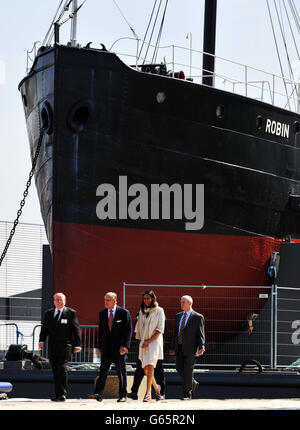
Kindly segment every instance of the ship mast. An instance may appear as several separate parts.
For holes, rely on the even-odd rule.
[[[203,47],[203,51],[202,82],[205,85],[214,86],[215,54],[216,25],[217,0],[205,0],[205,11],[204,24]],[[205,55],[210,54],[212,55]]]
[[[72,15],[73,15],[72,19],[71,28],[71,39],[70,37],[71,46],[77,46],[77,14],[78,4],[78,0],[73,0],[72,11]]]

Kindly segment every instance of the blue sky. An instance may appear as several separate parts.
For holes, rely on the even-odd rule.
[[[30,170],[29,147],[26,127],[20,95],[18,89],[18,84],[25,75],[26,61],[26,50],[31,48],[34,42],[43,40],[58,5],[58,0],[17,0],[13,2],[2,2],[1,7],[0,52],[0,221],[12,221],[15,217]],[[278,74],[280,70],[275,48],[267,7],[265,0],[218,0],[216,55]],[[112,0],[87,0],[80,12],[78,26],[78,41],[83,45],[92,40],[95,48],[102,42],[109,48],[118,37],[131,37],[132,35],[126,23]],[[175,44],[188,47],[190,42],[186,37],[187,33],[192,33],[193,49],[202,50],[204,0],[170,0],[161,45]],[[143,38],[154,0],[116,0],[131,25],[139,37]],[[34,223],[42,223],[36,191],[33,183],[20,221]],[[69,24],[65,24],[61,39],[66,43],[69,32]],[[296,51],[292,49],[290,54],[292,63],[297,61]],[[285,30],[290,43],[292,41],[286,26]],[[295,0],[299,13],[300,9],[299,0]],[[299,34],[296,35],[299,44]],[[280,48],[283,53],[282,42]]]

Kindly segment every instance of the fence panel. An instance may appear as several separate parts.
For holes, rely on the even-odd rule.
[[[82,349],[80,353],[72,354],[70,361],[72,363],[92,363],[99,362],[99,357],[96,350],[97,348],[98,336],[98,326],[94,325],[80,325],[82,341]],[[36,353],[41,353],[38,349],[38,343],[41,325],[36,325],[33,330],[32,341],[32,350]],[[45,358],[48,358],[48,344],[46,340],[46,344],[44,347],[41,355]]]
[[[13,323],[2,323],[4,324],[0,324],[0,359],[2,360],[5,356],[6,353],[8,349],[11,344],[17,344],[19,340],[19,332],[17,324]]]
[[[300,288],[277,287],[277,309],[276,352],[277,361],[275,366],[282,367],[291,366],[292,369],[295,366],[300,366]]]
[[[297,368],[300,364],[300,289],[274,286],[274,292],[272,296],[272,287],[241,287],[174,285],[150,285],[124,284],[124,293],[123,298],[126,308],[131,312],[134,328],[136,320],[136,316],[141,300],[141,293],[146,290],[152,288],[156,293],[159,305],[163,307],[167,316],[166,331],[164,336],[165,364],[173,367],[175,363],[174,357],[169,355],[173,334],[175,314],[180,311],[180,297],[186,294],[191,295],[194,300],[193,309],[203,314],[205,319],[206,347],[206,353],[197,359],[197,367],[228,367],[232,366],[237,367],[245,360],[256,360],[266,367],[282,367]],[[82,325],[81,329],[82,339],[82,353],[72,355],[71,362],[82,363],[99,363],[99,357],[96,351],[98,326]],[[10,345],[23,342],[23,337],[19,334],[24,331],[20,324],[20,332],[17,323],[0,323],[0,359],[3,359]],[[30,350],[38,353],[38,342],[41,324],[34,326],[30,340],[25,342]],[[135,363],[137,358],[138,344],[133,333],[133,338],[128,356],[128,363]],[[46,345],[42,353],[43,357],[48,357],[48,350]]]
[[[180,306],[180,298],[184,295],[190,295],[193,299],[193,309],[204,315],[205,321],[206,347],[206,353],[197,359],[197,365],[202,366],[240,366],[244,360],[255,359],[265,366],[271,366],[273,346],[272,337],[273,332],[271,319],[272,301],[271,287],[265,286],[215,286],[193,285],[175,285],[131,284],[123,283],[123,301],[133,317],[133,324],[135,324],[135,316],[138,310],[137,305],[141,300],[141,293],[148,289],[154,289],[159,305],[164,308],[167,320],[167,329],[164,337],[165,353],[165,363],[174,364],[174,357],[168,355],[174,330],[174,320],[176,313],[181,311]],[[137,343],[133,341],[129,360],[134,362],[134,354],[136,360],[137,348]]]

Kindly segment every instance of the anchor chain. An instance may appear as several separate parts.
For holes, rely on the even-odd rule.
[[[23,193],[23,198],[20,203],[20,207],[18,211],[17,212],[17,216],[15,220],[14,219],[14,224],[11,230],[5,246],[0,258],[0,268],[6,255],[14,234],[15,234],[15,230],[19,222],[19,219],[22,214],[22,211],[25,204],[25,200],[28,194],[28,191],[31,185],[31,181],[34,174],[35,169],[40,150],[43,138],[44,132],[45,134],[46,127],[44,124],[41,129],[41,130],[35,154],[32,162],[32,166],[27,183],[26,182],[26,187]]]

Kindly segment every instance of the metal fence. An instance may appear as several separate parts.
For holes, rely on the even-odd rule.
[[[174,358],[168,355],[173,335],[175,313],[180,312],[180,297],[187,294],[193,297],[193,309],[204,315],[205,321],[206,349],[205,354],[197,359],[197,365],[201,367],[217,367],[240,366],[244,360],[256,360],[266,367],[274,368],[281,367],[296,366],[298,358],[300,362],[300,289],[295,288],[272,286],[231,286],[177,285],[133,284],[123,283],[123,304],[130,311],[132,316],[136,314],[136,298],[143,291],[150,289],[154,290],[158,298],[159,305],[164,308],[167,320],[167,329],[164,337],[165,351],[165,363],[174,364]],[[133,341],[131,350],[138,349]]]
[[[4,324],[0,324],[0,351],[6,351],[9,347],[9,345],[14,344],[18,344],[20,335],[19,329],[17,324],[15,323],[2,323]]]
[[[72,354],[70,361],[72,363],[99,363],[99,356],[97,352],[98,332],[98,326],[94,325],[80,325],[82,341],[82,349],[80,353]],[[40,324],[35,326],[33,330],[31,350],[37,353],[39,352],[38,347],[38,343],[41,326]],[[43,357],[48,358],[48,347],[47,342],[41,354]],[[28,344],[28,348],[30,347]]]
[[[137,307],[137,299],[142,291],[151,288],[155,291],[160,306],[164,308],[167,317],[166,326],[166,331],[164,335],[165,365],[173,367],[175,363],[174,357],[169,355],[173,334],[174,317],[180,310],[180,296],[187,294],[191,295],[194,299],[193,308],[204,315],[205,320],[206,350],[205,354],[197,359],[196,366],[201,367],[239,367],[244,360],[258,360],[264,367],[297,369],[300,364],[300,289],[295,288],[274,286],[235,287],[192,285],[148,285],[129,284],[123,283],[123,304],[130,312],[135,326]],[[33,325],[32,335],[24,339],[18,325],[13,323],[0,324],[0,358],[3,358],[10,344],[21,343],[26,343],[30,351],[38,352],[38,343],[41,324]],[[97,353],[97,347],[98,325],[81,325],[82,343],[82,352],[72,355],[70,363],[99,363],[100,359]],[[134,335],[128,355],[128,363],[135,363],[137,358],[138,344]],[[43,357],[48,357],[47,345],[42,352]]]

